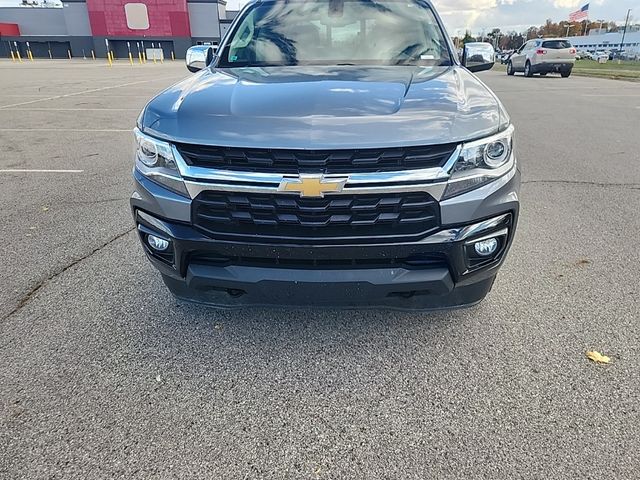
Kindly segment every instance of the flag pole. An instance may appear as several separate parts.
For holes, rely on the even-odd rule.
[[[620,45],[618,60],[618,63],[622,62],[621,61],[620,57],[622,56],[622,52],[624,47],[624,42],[628,25],[631,9],[628,9],[627,16],[626,15],[625,25]]]

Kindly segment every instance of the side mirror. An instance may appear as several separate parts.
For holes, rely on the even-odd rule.
[[[470,72],[477,72],[491,69],[494,65],[495,61],[495,51],[492,45],[488,43],[476,42],[474,43],[466,43],[463,50],[462,63]]]
[[[197,45],[189,48],[186,54],[186,64],[187,68],[190,72],[194,73],[207,67],[212,62],[214,54],[212,46],[206,45]]]

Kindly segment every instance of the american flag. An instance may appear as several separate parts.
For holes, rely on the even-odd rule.
[[[583,6],[583,7],[576,11],[571,13],[569,16],[569,21],[572,22],[576,22],[581,21],[587,18],[588,18],[588,14],[589,4],[587,4]]]

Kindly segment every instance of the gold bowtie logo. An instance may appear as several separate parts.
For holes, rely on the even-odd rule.
[[[278,190],[285,192],[298,192],[301,197],[324,197],[324,193],[336,193],[342,191],[349,178],[336,178],[326,179],[321,175],[301,175],[297,178],[284,178],[280,184]]]

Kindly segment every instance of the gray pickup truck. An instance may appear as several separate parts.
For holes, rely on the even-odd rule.
[[[142,246],[170,290],[177,298],[223,307],[253,305],[366,307],[421,310],[461,307],[479,303],[490,290],[513,239],[519,212],[519,177],[513,145],[513,126],[501,102],[472,72],[492,68],[495,54],[490,44],[466,44],[460,60],[435,10],[429,1],[295,0],[261,0],[244,7],[215,53],[209,46],[194,46],[187,52],[187,67],[195,74],[160,93],[145,106],[136,126],[135,191],[130,202]]]

